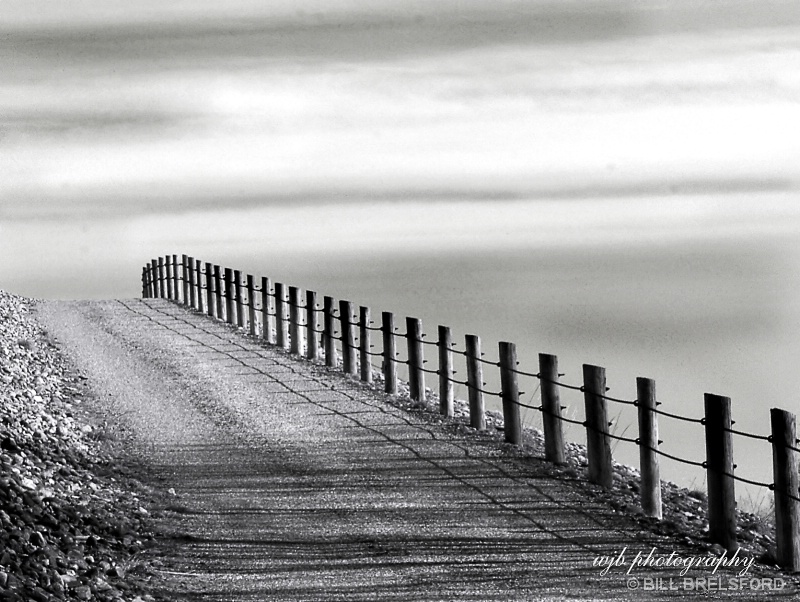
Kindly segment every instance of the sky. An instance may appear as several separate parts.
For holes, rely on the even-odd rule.
[[[798,182],[800,63],[800,13],[792,3],[717,2],[454,2],[143,2],[5,2],[0,7],[0,196],[4,220],[173,212],[177,210],[380,199],[584,197],[719,191],[794,191]]]
[[[519,340],[521,357],[550,352],[577,366],[582,360],[607,365],[631,386],[636,375],[655,377],[674,410],[693,416],[706,390],[737,397],[740,425],[763,432],[769,404],[797,409],[795,378],[800,308],[800,11],[795,0],[748,1],[516,0],[229,1],[1,0],[0,22],[0,288],[45,299],[137,297],[141,265],[160,254],[183,253],[359,301],[486,337]],[[697,436],[668,433],[679,449],[694,450]],[[758,451],[740,461],[751,477],[759,476]]]

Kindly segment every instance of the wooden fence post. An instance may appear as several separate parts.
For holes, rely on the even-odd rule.
[[[301,354],[303,350],[303,344],[301,330],[300,315],[301,307],[300,302],[301,298],[300,289],[295,286],[289,286],[290,330],[290,352],[293,354]]]
[[[481,359],[481,341],[479,336],[475,335],[465,335],[465,346],[467,373],[467,379],[470,413],[470,425],[477,430],[481,431],[486,429],[484,396],[483,393],[483,373]]]
[[[775,495],[775,515],[777,560],[779,565],[794,572],[800,571],[800,513],[798,467],[797,453],[791,448],[797,448],[796,429],[796,418],[794,414],[773,407],[770,411],[773,454],[773,468]]]
[[[545,460],[558,464],[565,464],[564,442],[562,423],[562,410],[560,402],[560,395],[557,383],[559,378],[557,356],[548,354],[539,353],[539,366],[540,386],[542,405],[543,427],[545,442]]]
[[[172,254],[172,299],[177,302],[180,302],[180,273],[178,269],[179,262],[177,254]]]
[[[164,298],[168,300],[172,299],[171,276],[171,259],[169,255],[164,255],[164,264],[163,268],[164,272]]]
[[[262,338],[269,344],[273,346],[276,342],[275,314],[278,312],[273,310],[273,305],[270,301],[271,291],[271,282],[269,277],[262,277],[261,282],[261,295],[262,325]]]
[[[211,317],[216,317],[215,291],[214,282],[214,272],[213,265],[209,262],[205,262],[205,269],[206,303],[206,314]]]
[[[709,536],[712,540],[730,551],[736,550],[736,520],[733,454],[731,426],[731,398],[706,393],[704,397],[705,408],[706,458],[707,469]]]
[[[353,313],[353,306],[352,302],[344,300],[339,300],[339,312],[340,328],[342,336],[342,349],[343,369],[346,374],[352,376],[356,376],[357,372],[356,368],[355,345],[355,333],[353,327],[352,317]]]
[[[203,298],[202,277],[202,265],[201,260],[195,259],[194,273],[195,275],[195,283],[196,291],[195,289],[196,308],[201,313],[205,313],[206,309],[204,306]]]
[[[413,317],[406,317],[406,333],[408,353],[408,365],[410,396],[412,400],[425,403],[426,399],[425,382],[423,369],[424,361],[422,330],[421,320]]]
[[[173,255],[173,269],[174,291],[173,299],[178,303],[182,303],[182,265],[177,254]]]
[[[234,288],[236,304],[236,323],[237,327],[242,328],[244,327],[244,323],[245,317],[244,312],[243,285],[240,270],[234,270]]]
[[[199,296],[205,297],[205,313],[209,316],[213,316],[213,283],[212,264],[206,261],[204,265],[205,267],[204,272],[198,267],[198,274],[202,272],[202,281],[200,275],[198,278]],[[205,290],[202,289],[203,282],[205,286]]]
[[[174,297],[174,278],[172,262],[172,255],[165,255],[165,264],[166,286],[166,296],[168,300],[172,300]]]
[[[167,297],[170,301],[174,299],[174,267],[172,263],[172,256],[168,254],[165,258],[166,273],[167,279]]]
[[[646,516],[652,517],[662,519],[662,502],[659,458],[657,452],[659,446],[657,413],[655,413],[656,405],[655,381],[649,378],[637,377],[637,403],[639,430],[640,471],[641,476],[640,493],[642,510]]]
[[[142,270],[142,274],[141,278],[142,284],[142,298],[148,298],[148,289],[147,272],[147,268],[143,266]]]
[[[185,297],[183,296],[185,284],[187,280],[186,275],[186,267],[183,260],[185,256],[183,254],[178,262],[176,257],[176,302],[186,304]]]
[[[324,296],[323,315],[323,343],[325,359],[325,365],[329,367],[335,367],[337,363],[335,340],[334,316],[335,304],[333,297],[328,296]]]
[[[441,415],[448,417],[454,417],[454,398],[453,375],[452,338],[451,330],[448,326],[438,325],[439,375],[439,410]]]
[[[277,346],[282,349],[286,349],[288,345],[288,323],[286,317],[286,293],[284,284],[276,281],[275,286],[275,306],[277,338]]]
[[[501,377],[501,386],[503,409],[505,441],[514,444],[519,444],[521,440],[521,426],[519,402],[518,375],[516,371],[517,362],[515,344],[508,342],[499,342],[499,358]]]
[[[151,259],[151,267],[150,271],[151,275],[151,285],[152,297],[156,298],[160,297],[160,289],[158,275],[158,263],[157,259]]]
[[[586,418],[588,469],[590,481],[601,486],[606,489],[612,488],[613,484],[612,457],[608,427],[607,406],[605,397],[606,391],[606,376],[604,367],[583,364],[585,410]]]
[[[359,338],[360,372],[360,377],[363,382],[372,383],[371,348],[370,311],[368,307],[360,306],[359,311]]]
[[[215,317],[220,320],[224,319],[223,295],[222,286],[222,267],[216,264],[213,266],[214,276],[215,308]]]
[[[256,305],[255,284],[253,275],[249,274],[246,277],[246,284],[248,303],[248,316],[249,332],[251,336],[256,337],[257,333]]]
[[[163,299],[167,297],[166,288],[167,290],[166,271],[165,258],[160,256],[158,259],[158,269],[159,297]]]
[[[231,325],[235,324],[236,319],[235,315],[235,290],[233,278],[233,270],[230,268],[224,268],[225,292],[226,322]]]
[[[193,257],[190,257],[190,270],[192,290],[191,291],[191,300],[194,308],[201,313],[203,312],[203,305],[201,296],[202,292],[200,280],[201,274],[201,261]]]
[[[394,330],[394,318],[393,313],[384,311],[382,314],[382,338],[383,350],[382,357],[383,361],[384,391],[388,394],[393,395],[397,395],[397,377],[396,354]]]
[[[172,260],[170,255],[165,255],[165,266],[166,288],[166,298],[171,301],[174,297],[174,284],[172,264]]]
[[[189,266],[189,259],[187,255],[183,253],[182,258],[183,276],[183,304],[191,306],[190,299],[190,289]]]
[[[306,290],[306,358],[312,361],[316,361],[319,350],[319,341],[317,321],[317,309],[316,292],[311,290]]]
[[[187,281],[186,286],[188,287],[187,300],[188,305],[193,309],[197,309],[197,299],[196,276],[195,268],[196,264],[194,257],[187,257]]]

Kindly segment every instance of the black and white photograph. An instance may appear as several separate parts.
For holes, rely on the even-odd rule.
[[[800,5],[793,0],[161,0],[0,0],[0,601],[199,602],[726,600],[800,599],[800,389]]]

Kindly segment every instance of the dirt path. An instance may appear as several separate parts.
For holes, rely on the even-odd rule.
[[[97,399],[133,433],[130,455],[153,482],[176,491],[175,503],[158,520],[164,535],[150,558],[160,563],[167,600],[381,600],[522,600],[673,599],[686,596],[679,568],[624,571],[637,552],[657,547],[657,554],[697,555],[697,551],[642,531],[635,522],[587,496],[566,478],[553,478],[541,463],[505,457],[497,445],[480,438],[461,438],[389,404],[377,394],[328,370],[268,348],[227,326],[158,299],[99,302],[48,302],[40,305],[39,317],[88,379]],[[593,562],[598,555],[618,555],[626,546],[625,565],[604,576]],[[677,591],[647,592],[645,578],[663,577],[662,587],[681,586]],[[691,577],[714,577],[710,568],[691,571]],[[702,598],[729,598],[732,592],[711,592]],[[741,599],[752,599],[753,591],[746,591]],[[629,589],[631,577],[639,588]]]

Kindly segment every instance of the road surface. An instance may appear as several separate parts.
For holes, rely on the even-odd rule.
[[[711,593],[687,591],[680,567],[627,569],[638,552],[685,558],[708,554],[642,530],[635,520],[590,497],[570,476],[558,476],[542,460],[517,458],[489,437],[460,434],[389,403],[384,396],[338,373],[267,346],[232,327],[163,300],[40,302],[37,315],[87,380],[97,404],[131,434],[122,462],[135,463],[142,478],[176,494],[156,520],[161,536],[147,555],[162,577],[161,592],[169,600],[247,601],[570,600],[669,600],[697,595],[705,599],[754,599],[763,593],[722,591],[710,580]],[[716,572],[704,567],[688,572],[691,580],[723,576],[723,588],[738,571]],[[620,558],[620,564],[605,574],[595,560],[601,556]]]

